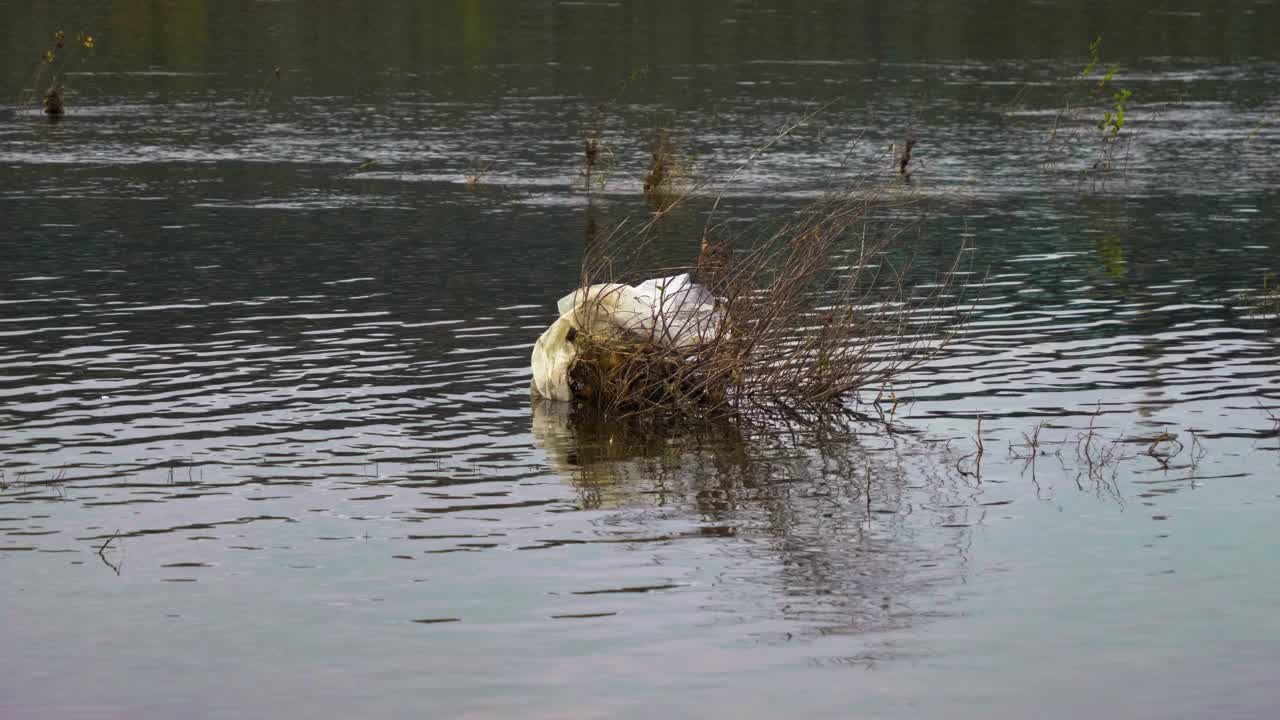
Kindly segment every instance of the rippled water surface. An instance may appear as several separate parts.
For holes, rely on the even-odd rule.
[[[6,33],[3,97],[17,98],[55,28],[91,30],[97,47],[67,68],[69,116],[50,124],[27,106],[0,112],[0,710],[3,718],[478,717],[1273,717],[1280,705],[1280,575],[1272,554],[1280,534],[1280,334],[1259,292],[1279,268],[1280,56],[1264,31],[1280,18],[1271,1],[1182,13],[1162,3],[1069,4],[699,3],[697,10],[638,3],[261,3],[254,5],[0,3]],[[709,176],[832,97],[832,102],[729,186],[722,213],[734,221],[775,222],[816,196],[841,167],[882,167],[887,145],[917,137],[915,182],[931,201],[928,225],[905,241],[922,278],[947,265],[965,240],[973,246],[973,315],[947,351],[887,392],[862,392],[862,409],[894,419],[823,432],[719,426],[673,434],[570,424],[562,409],[529,402],[529,350],[574,281],[589,229],[647,216],[640,189],[653,127],[667,125]],[[1079,72],[1097,32],[1133,98],[1123,171],[1080,179],[1089,159],[1042,163],[1063,79]],[[609,97],[610,178],[588,201],[576,166],[584,117]],[[692,254],[707,202],[697,200],[665,221],[662,247]]]

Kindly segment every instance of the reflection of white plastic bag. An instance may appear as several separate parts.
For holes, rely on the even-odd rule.
[[[571,330],[590,334],[619,333],[637,342],[649,342],[664,348],[687,348],[714,338],[719,329],[719,316],[714,307],[714,299],[705,288],[692,282],[688,273],[672,277],[648,280],[637,285],[603,284],[581,288],[560,299],[557,305],[560,317],[536,342],[532,355],[533,392],[546,398],[567,401],[573,399],[569,384],[569,371],[576,357],[576,348],[569,338]]]

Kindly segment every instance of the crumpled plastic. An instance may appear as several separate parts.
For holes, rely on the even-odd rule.
[[[573,399],[569,375],[577,356],[577,347],[569,338],[579,333],[637,343],[648,343],[668,349],[692,348],[715,337],[719,331],[719,314],[715,307],[715,298],[706,288],[693,282],[689,273],[647,280],[634,286],[614,283],[593,285],[575,290],[559,300],[557,306],[560,316],[536,341],[532,354],[532,393],[551,400],[568,401]]]

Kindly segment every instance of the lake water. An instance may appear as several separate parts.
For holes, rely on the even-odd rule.
[[[5,99],[17,98],[55,30],[92,33],[96,46],[66,64],[67,118],[50,124],[29,104],[0,113],[0,718],[633,717],[1271,718],[1280,710],[1280,522],[1280,339],[1276,314],[1255,299],[1280,264],[1280,48],[1268,33],[1280,19],[1275,1],[1204,7],[1168,2],[1036,3],[600,2],[264,3],[1,3]],[[905,241],[923,277],[972,244],[976,302],[970,322],[943,355],[900,381],[878,406],[908,433],[869,423],[835,431],[710,429],[672,434],[571,426],[557,408],[530,406],[528,353],[576,276],[588,230],[648,216],[639,190],[654,127],[670,126],[696,171],[719,172],[814,106],[833,101],[730,185],[723,214],[735,221],[778,222],[816,195],[839,166],[875,167],[890,144],[916,137],[914,182],[932,202],[928,226]],[[1052,167],[1041,162],[1062,94],[1097,34],[1115,86],[1132,90],[1122,166],[1081,180],[1096,142]],[[584,117],[611,97],[604,133],[614,159],[605,189],[586,195],[578,171]],[[695,253],[706,197],[669,217],[662,234],[673,253]]]

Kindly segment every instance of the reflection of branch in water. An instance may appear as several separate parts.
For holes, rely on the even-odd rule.
[[[114,571],[117,576],[121,574],[120,564],[113,563],[105,556],[105,551],[110,544],[119,536],[118,528],[98,549],[97,554],[106,565]]]
[[[975,451],[958,459],[955,464],[956,471],[963,477],[974,477],[979,484],[982,480],[982,469],[981,465],[985,450],[982,434],[982,413],[977,413],[977,429],[975,435]],[[963,465],[966,460],[971,460],[972,471],[965,471]]]
[[[741,571],[720,576],[725,583],[748,583],[751,591],[766,587],[786,597],[782,612],[787,618],[812,624],[824,633],[846,633],[901,626],[912,618],[910,597],[964,571],[965,539],[982,509],[958,493],[941,453],[903,435],[864,434],[833,426],[820,432],[783,426],[768,431],[726,423],[703,423],[674,430],[616,422],[597,424],[570,421],[567,409],[554,403],[534,404],[533,433],[552,467],[574,487],[584,510],[660,507],[661,521],[671,521],[684,511],[692,522],[734,539],[727,546]],[[928,514],[912,516],[923,507]]]
[[[1261,399],[1256,399],[1257,403],[1260,409],[1266,414],[1273,425],[1269,433],[1275,435],[1278,439],[1277,449],[1280,449],[1280,415],[1278,415],[1269,408],[1263,405]]]

